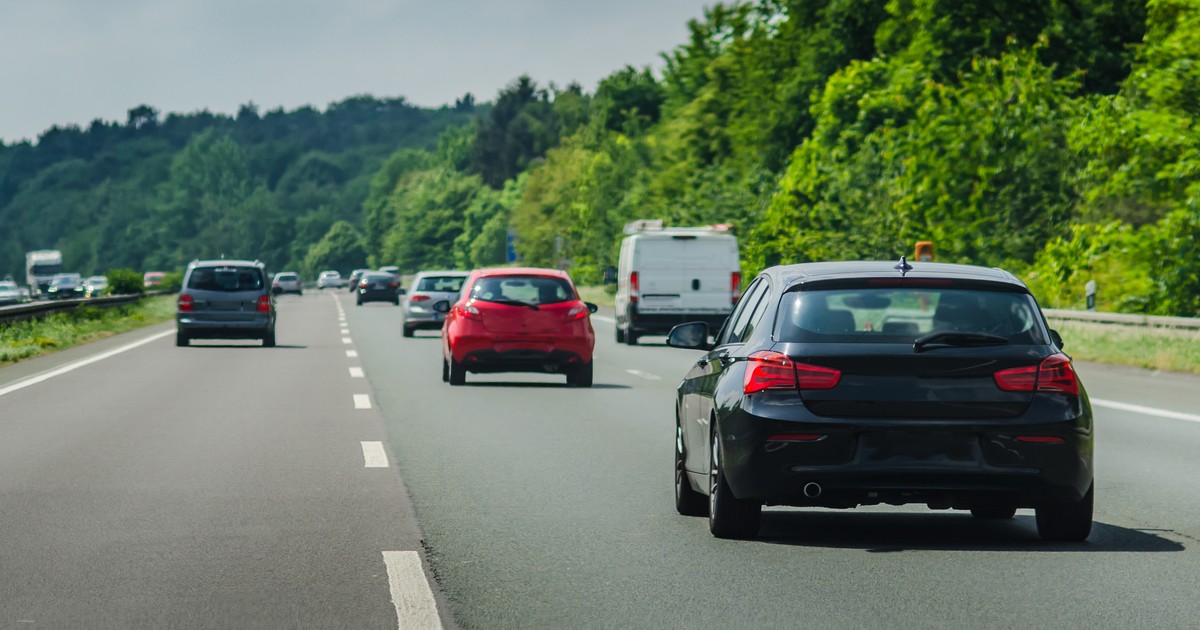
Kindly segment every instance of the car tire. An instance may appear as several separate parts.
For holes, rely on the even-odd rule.
[[[1083,542],[1090,534],[1092,526],[1094,505],[1094,483],[1081,500],[1040,505],[1036,510],[1036,522],[1039,535],[1044,541],[1061,542]]]
[[[265,334],[262,340],[262,346],[266,348],[272,348],[276,347],[276,335],[274,329]]]
[[[394,300],[392,300],[393,305],[398,307],[400,304],[399,298]]]
[[[1016,511],[1016,507],[992,506],[973,508],[970,511],[973,518],[987,520],[1004,520],[1014,518]]]
[[[589,362],[574,369],[567,374],[567,384],[575,387],[588,388],[592,387],[593,383],[593,363]]]
[[[464,366],[452,358],[449,359],[448,376],[448,381],[452,386],[464,385],[466,382],[466,370]]]
[[[442,382],[449,382],[450,378],[450,368],[449,363],[444,357],[443,361],[442,372]]]
[[[178,347],[188,347],[190,344],[190,339],[186,333],[182,331],[177,331],[175,345]]]
[[[692,488],[686,473],[682,429],[677,423],[677,434],[675,454],[675,505],[678,513],[685,516],[703,517],[708,515],[708,502],[705,496]]]
[[[637,346],[639,336],[633,329],[629,329],[624,333],[625,339],[625,343],[630,346]]]
[[[761,522],[761,504],[755,501],[739,499],[734,496],[725,476],[720,453],[718,437],[714,431],[710,459],[709,482],[710,486],[709,507],[709,530],[716,538],[735,539],[746,539],[756,536]]]
[[[406,338],[410,338],[414,337],[414,330],[411,326],[403,325],[402,328],[402,336]]]
[[[363,301],[361,298],[357,298],[359,299],[356,299],[356,306],[362,306],[364,302]]]
[[[625,333],[618,324],[615,328],[615,337],[616,343],[621,344],[625,343]]]

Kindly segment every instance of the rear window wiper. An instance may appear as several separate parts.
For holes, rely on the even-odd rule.
[[[1004,345],[1009,343],[1008,338],[982,333],[970,333],[946,331],[937,331],[921,336],[914,340],[913,348],[915,352],[941,348]]]
[[[536,304],[529,303],[517,300],[505,299],[492,299],[488,300],[484,300],[489,302],[530,308],[536,311],[540,310]]]

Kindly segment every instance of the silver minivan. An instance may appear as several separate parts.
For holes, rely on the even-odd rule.
[[[421,329],[440,330],[444,324],[445,314],[433,310],[433,305],[444,300],[454,304],[469,273],[461,271],[420,271],[412,280],[410,289],[401,298],[403,313],[403,322],[402,333],[404,337],[413,337],[415,330]]]
[[[257,261],[212,260],[192,262],[187,268],[177,304],[177,346],[188,346],[191,339],[261,339],[264,347],[274,347],[276,343],[275,330],[276,312],[264,264]]]

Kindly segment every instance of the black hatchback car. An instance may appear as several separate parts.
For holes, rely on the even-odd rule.
[[[398,278],[390,273],[369,271],[360,275],[356,289],[356,303],[359,307],[365,303],[379,301],[389,302],[398,306],[400,293]]]
[[[739,538],[756,536],[763,504],[844,508],[880,504],[926,504],[933,509],[968,509],[977,518],[1010,519],[1018,508],[1035,508],[1039,535],[1046,540],[1081,541],[1090,534],[1093,508],[1093,419],[1088,399],[1056,332],[1049,328],[1033,296],[1015,276],[998,269],[935,263],[899,262],[814,263],[769,268],[754,280],[712,344],[707,325],[696,321],[673,328],[668,345],[708,350],[682,381],[677,397],[676,508],[682,515],[709,516],[710,531],[718,537]]]

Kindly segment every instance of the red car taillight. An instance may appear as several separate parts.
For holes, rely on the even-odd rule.
[[[263,295],[258,298],[257,302],[257,306],[256,311],[262,313],[270,311],[271,304],[271,300],[269,296]]]
[[[733,272],[731,275],[731,303],[736,305],[740,298],[741,293],[740,289],[741,281],[741,276],[740,272]]]
[[[638,301],[638,294],[640,290],[639,283],[639,273],[635,271],[630,273],[629,284],[629,300],[632,304]]]
[[[482,319],[480,310],[476,307],[468,304],[469,305],[454,307],[454,314],[457,316],[462,317],[467,319],[480,320]]]
[[[422,294],[413,294],[410,299],[410,302],[414,303],[418,303],[428,301],[431,299],[430,296]]]
[[[188,295],[181,295],[178,299],[178,311],[183,312],[193,312],[194,308],[194,304],[192,296]]]
[[[578,304],[569,310],[566,315],[566,321],[572,321],[581,320],[587,318],[590,313],[586,305],[582,304]]]
[[[1056,392],[1079,396],[1079,383],[1069,358],[1062,354],[1055,354],[1045,359],[1037,366],[1027,366],[998,371],[993,376],[998,387],[1003,391]]]
[[[835,369],[795,362],[783,354],[771,351],[759,351],[750,355],[744,379],[744,393],[749,394],[767,390],[794,390],[831,389],[840,381],[841,372]]]

